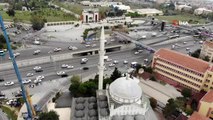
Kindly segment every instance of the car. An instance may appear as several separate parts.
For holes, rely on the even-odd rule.
[[[42,80],[46,77],[42,76],[44,75],[40,75],[35,78],[38,79]]]
[[[92,44],[92,47],[96,47],[97,45],[96,44]]]
[[[68,49],[71,50],[77,50],[78,48],[74,46],[69,46]]]
[[[145,39],[146,39],[146,35],[144,35],[140,38]]]
[[[3,85],[7,86],[11,86],[14,85],[14,82],[7,82]]]
[[[35,74],[32,73],[27,73],[26,77],[31,77]]]
[[[128,62],[129,61],[125,60],[124,59],[123,64],[128,64]]]
[[[22,83],[25,84],[31,83],[31,79],[25,79],[27,80],[22,80]]]
[[[20,53],[14,53],[13,56],[14,54],[14,58],[17,58],[15,57],[20,56]],[[10,57],[7,59],[12,59]]]
[[[0,82],[3,82],[5,80],[2,78],[0,78]]]
[[[61,68],[67,68],[68,64],[63,64],[62,63]]]
[[[88,60],[87,58],[82,58],[80,63],[82,64],[86,64]]]
[[[144,59],[144,62],[148,62],[149,60],[148,59]]]
[[[90,44],[86,44],[85,47],[90,47],[91,45]]]
[[[187,44],[187,42],[183,42],[183,44]]]
[[[114,63],[110,63],[109,66],[110,67],[114,67],[116,65]]]
[[[69,69],[73,69],[74,67],[75,66],[68,65],[67,68]]]
[[[203,41],[199,41],[199,44],[203,44]]]
[[[112,61],[112,59],[108,58],[105,60],[108,62]]]
[[[0,101],[2,99],[6,99],[6,98],[5,94],[0,91]],[[1,103],[0,102],[0,104],[1,104]]]
[[[64,71],[58,71],[56,74],[59,76],[66,74]]]
[[[33,55],[37,55],[42,51],[40,50],[35,50],[33,54]]]
[[[81,69],[85,70],[89,70],[89,67],[84,67]]]
[[[189,51],[190,49],[191,48],[186,48],[186,51]]]
[[[33,68],[35,71],[36,72],[42,72],[43,71],[41,67],[40,66],[36,66]]]
[[[133,53],[136,55],[138,55],[140,53],[137,51]]]
[[[40,83],[43,81],[40,79],[35,79],[34,82],[35,84]]]
[[[114,64],[118,64],[118,61],[116,60],[113,61]]]
[[[172,45],[171,49],[175,49],[175,45]]]
[[[142,50],[138,50],[139,51],[136,51],[140,53],[144,51]]]
[[[42,44],[39,42],[41,41],[36,40],[33,42],[33,44],[38,45]]]
[[[57,47],[53,49],[54,52],[58,52],[62,50],[60,47]]]
[[[108,68],[104,67],[104,71],[107,71],[107,69]]]

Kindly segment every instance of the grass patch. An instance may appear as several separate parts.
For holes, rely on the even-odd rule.
[[[198,16],[197,16],[190,14],[183,14],[181,15],[164,16],[156,16],[157,19],[169,21],[167,22],[172,23],[173,20],[188,21],[193,20],[196,24],[196,22],[202,24],[206,22],[206,20]]]
[[[44,9],[37,11],[37,14],[44,16],[47,20],[47,22],[64,21],[66,21],[77,20],[74,15],[72,15],[62,12],[64,11],[47,8],[44,8]],[[28,23],[30,23],[31,16],[32,12],[28,11],[14,11],[16,12],[14,17],[8,16],[9,15],[5,12],[7,11],[0,11],[0,13],[5,21],[13,21],[15,19],[18,21]]]
[[[11,120],[17,120],[17,116],[18,117],[15,113],[15,111],[10,109],[9,107],[5,106],[1,106],[1,108],[7,115]]]
[[[56,1],[53,3],[68,10],[72,11],[72,12],[77,14],[80,15],[81,15],[84,8],[85,7],[79,4],[73,4],[65,2],[66,3],[56,2]]]

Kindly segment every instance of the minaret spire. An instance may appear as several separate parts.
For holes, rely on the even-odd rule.
[[[99,58],[99,64],[98,69],[99,67],[99,84],[98,89],[101,90],[103,89],[103,80],[104,66],[105,68],[104,63],[104,59],[105,55],[104,57],[105,53],[105,42],[104,44],[105,40],[104,26],[102,26],[100,39],[100,43]]]

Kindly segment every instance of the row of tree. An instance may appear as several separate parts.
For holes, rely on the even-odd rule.
[[[81,78],[78,76],[74,75],[71,79],[71,84],[69,88],[69,89],[71,93],[74,97],[87,97],[94,96],[96,95],[96,91],[98,88],[98,80],[99,76],[97,74],[94,79],[90,79],[87,81],[83,83],[82,81],[81,83]],[[104,88],[106,88],[106,85],[111,83],[118,78],[121,77],[121,72],[116,68],[115,68],[111,76],[109,77],[111,78],[104,78],[103,85]]]

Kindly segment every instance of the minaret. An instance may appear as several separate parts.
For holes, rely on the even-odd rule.
[[[99,84],[98,89],[101,90],[103,89],[103,79],[104,67],[106,66],[104,66],[105,48],[104,50],[105,46],[105,42],[104,44],[105,40],[104,26],[102,26],[101,35],[100,40],[100,44],[99,59],[99,67],[98,65],[99,73]]]

